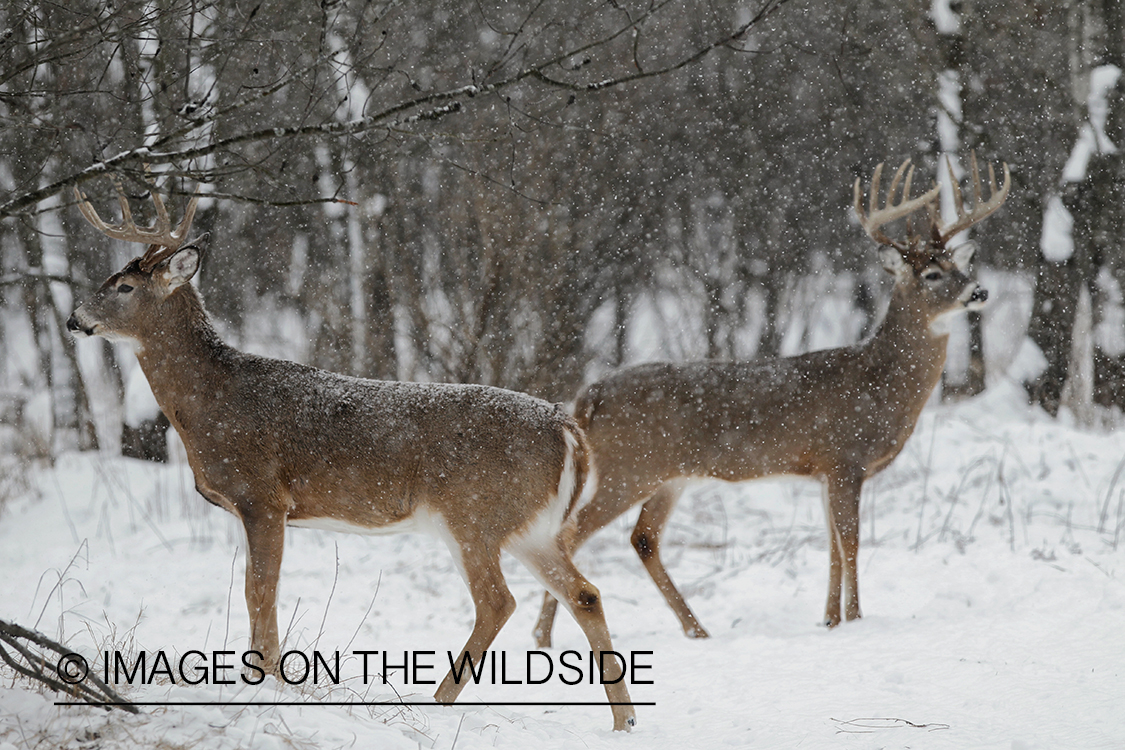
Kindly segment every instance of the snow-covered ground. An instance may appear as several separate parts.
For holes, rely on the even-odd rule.
[[[632,734],[614,733],[606,706],[318,706],[317,701],[428,700],[434,686],[404,685],[401,670],[386,684],[362,685],[358,658],[345,661],[346,684],[317,687],[155,684],[122,688],[132,700],[152,702],[220,702],[228,705],[148,707],[139,717],[87,707],[56,707],[57,696],[5,677],[0,683],[0,747],[521,748],[901,748],[1123,748],[1125,738],[1125,431],[1081,430],[1025,406],[1018,386],[999,382],[976,400],[928,408],[911,442],[891,468],[864,487],[860,574],[864,618],[830,631],[818,626],[826,592],[827,550],[818,486],[798,479],[697,487],[683,500],[666,537],[665,560],[712,638],[687,640],[631,550],[626,520],[612,526],[579,554],[578,564],[602,592],[616,647],[653,666],[630,691],[640,705]],[[247,648],[241,532],[228,515],[196,496],[186,466],[163,467],[91,454],[69,454],[52,469],[32,469],[29,492],[10,501],[0,517],[0,617],[38,628],[91,658],[107,650],[179,653]],[[437,651],[426,678],[441,679],[444,653],[461,648],[474,619],[469,597],[443,546],[424,536],[367,537],[292,529],[282,571],[280,623],[290,648],[321,651]],[[504,566],[520,607],[494,644],[522,671],[541,590],[519,563],[507,558]],[[463,702],[604,701],[598,685],[494,685],[488,679],[462,693]],[[575,623],[560,612],[552,656],[587,647]],[[278,707],[229,705],[266,700],[308,704]]]

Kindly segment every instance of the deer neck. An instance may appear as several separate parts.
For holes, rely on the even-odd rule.
[[[232,349],[223,343],[212,325],[197,291],[188,283],[173,292],[162,304],[158,320],[140,336],[137,357],[158,403],[167,416],[175,422],[177,414],[203,407],[229,377],[227,362]]]
[[[915,295],[896,285],[884,321],[867,346],[870,366],[879,372],[883,372],[896,389],[903,393],[915,394],[920,403],[924,403],[940,379],[945,360],[948,334],[932,332],[930,316],[919,305]]]

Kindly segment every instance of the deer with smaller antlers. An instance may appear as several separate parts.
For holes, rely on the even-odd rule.
[[[579,510],[572,550],[635,504],[642,504],[631,542],[643,564],[689,637],[708,637],[660,560],[660,535],[688,479],[711,478],[734,482],[776,475],[810,476],[822,481],[830,558],[828,593],[824,622],[829,628],[860,617],[857,566],[860,494],[863,481],[887,467],[902,449],[943,370],[948,335],[939,322],[946,316],[983,306],[988,294],[966,275],[974,246],[948,247],[953,238],[997,210],[1009,195],[1010,177],[1006,163],[1002,188],[989,165],[990,199],[984,200],[975,154],[972,159],[973,207],[968,212],[947,160],[957,217],[950,225],[940,222],[938,206],[941,185],[910,199],[913,170],[908,160],[897,170],[882,208],[878,202],[883,164],[874,169],[868,210],[864,210],[860,180],[854,182],[855,212],[865,232],[881,246],[882,265],[895,279],[887,314],[874,336],[859,345],[753,362],[698,361],[680,364],[646,364],[624,369],[588,386],[576,400],[575,416],[591,442],[599,479],[595,496]],[[892,239],[882,227],[923,211],[928,215],[928,233],[916,235],[910,222],[902,239]],[[535,633],[540,647],[549,646],[557,601],[547,592]]]
[[[276,602],[286,525],[368,534],[423,531],[444,541],[469,588],[475,606],[476,622],[458,661],[464,670],[466,656],[478,664],[516,606],[500,567],[501,550],[509,551],[570,609],[595,653],[613,652],[598,590],[575,569],[563,538],[574,526],[573,512],[590,480],[589,451],[583,432],[559,407],[527,395],[486,386],[374,381],[335,374],[299,364],[246,354],[226,345],[218,336],[191,280],[200,266],[202,251],[197,241],[185,242],[198,200],[192,198],[178,227],[173,229],[161,197],[152,190],[156,219],[151,227],[137,228],[126,197],[118,185],[122,224],[106,225],[80,190],[74,189],[83,217],[111,238],[147,244],[148,250],[109,278],[67,321],[74,335],[131,341],[158,403],[182,439],[200,495],[239,517],[247,539],[245,590],[252,649],[261,653],[264,670],[277,673],[280,654]],[[628,730],[635,722],[635,712],[617,660],[611,656],[601,674],[616,730]],[[438,703],[452,703],[464,688],[450,669],[434,694]]]

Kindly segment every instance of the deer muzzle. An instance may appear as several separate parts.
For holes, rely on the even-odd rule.
[[[967,308],[971,310],[981,309],[986,304],[988,297],[988,291],[980,286],[975,286],[965,303]]]
[[[71,314],[66,323],[67,330],[73,335],[77,337],[88,337],[94,335],[92,327],[86,327],[80,322],[76,312]]]

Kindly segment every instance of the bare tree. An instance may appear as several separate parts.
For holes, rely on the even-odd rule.
[[[216,254],[204,281],[219,319],[236,323],[232,336],[281,341],[284,312],[291,309],[312,334],[310,350],[293,353],[321,365],[362,375],[488,380],[564,397],[581,378],[587,355],[581,337],[594,306],[579,300],[593,289],[599,267],[586,262],[596,247],[611,255],[598,218],[621,210],[611,205],[573,220],[577,207],[598,199],[571,200],[553,174],[569,166],[552,156],[570,133],[596,129],[580,118],[600,113],[590,102],[663,78],[739,41],[786,2],[766,0],[738,19],[726,7],[699,8],[707,33],[684,37],[679,7],[667,2],[601,5],[489,3],[467,9],[456,3],[277,3],[243,6],[231,0],[95,3],[81,1],[60,6],[10,4],[0,12],[10,33],[0,51],[0,113],[9,125],[0,135],[5,154],[0,200],[6,275],[19,279],[40,354],[43,388],[68,395],[56,409],[59,427],[78,414],[82,448],[95,439],[77,359],[61,330],[55,296],[90,279],[112,248],[53,213],[66,204],[64,189],[109,172],[122,176],[135,197],[159,183],[208,195],[198,224],[243,251]],[[458,206],[455,249],[427,215],[426,202]],[[545,280],[555,285],[532,309],[519,311],[510,300]],[[506,285],[512,247],[523,244],[533,262],[518,265],[523,284]],[[498,233],[491,217],[501,203],[523,231]],[[459,282],[458,297],[476,309],[434,311]],[[412,325],[414,346],[404,352],[396,332]],[[473,284],[456,270],[478,262],[486,254]],[[277,321],[254,319],[264,307],[280,312]],[[71,248],[91,243],[98,252],[78,257]],[[544,342],[530,354],[519,349],[529,341]],[[538,144],[544,133],[564,136]],[[418,287],[427,278],[444,286]]]

